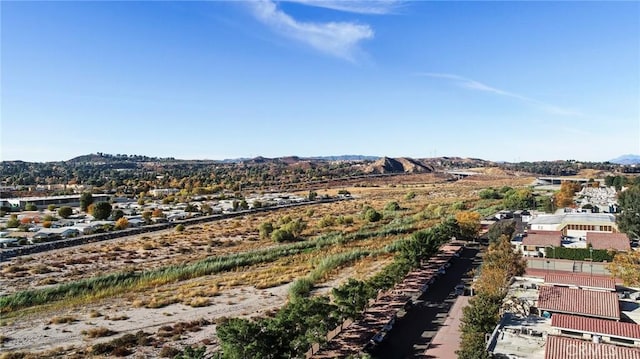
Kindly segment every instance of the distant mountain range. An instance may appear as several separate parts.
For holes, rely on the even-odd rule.
[[[614,159],[608,161],[608,162],[622,165],[627,165],[640,164],[640,155],[627,154],[618,157]]]

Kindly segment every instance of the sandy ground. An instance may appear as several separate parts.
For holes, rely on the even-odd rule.
[[[247,287],[231,289],[213,298],[210,306],[195,308],[179,304],[173,304],[159,309],[133,308],[126,306],[119,306],[117,301],[112,300],[105,304],[59,313],[58,316],[71,316],[78,319],[74,322],[62,324],[50,324],[48,319],[40,317],[22,318],[2,328],[2,335],[11,339],[4,343],[0,352],[13,350],[35,352],[48,350],[58,347],[87,347],[95,343],[107,341],[127,333],[135,333],[140,330],[153,334],[157,333],[160,327],[179,323],[205,319],[213,323],[218,319],[224,317],[249,317],[262,314],[267,311],[279,308],[285,303],[289,284],[262,290]],[[179,348],[188,345],[202,346],[203,340],[209,343],[210,350],[216,347],[215,334],[215,325],[211,324],[196,332],[187,332],[178,340],[171,340],[170,345]],[[116,332],[112,336],[90,340],[81,332],[89,329],[104,327]],[[135,353],[130,357],[157,357],[160,348],[146,347],[137,347]],[[90,311],[97,311],[103,315],[99,317],[91,317]],[[118,317],[128,318],[123,320],[109,320]]]

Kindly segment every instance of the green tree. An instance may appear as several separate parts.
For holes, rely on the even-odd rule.
[[[112,208],[111,204],[107,202],[97,202],[93,208],[93,212],[92,214],[96,220],[104,220],[108,219],[111,214]]]
[[[73,213],[73,211],[71,207],[67,206],[63,206],[58,209],[58,215],[61,217],[66,219],[66,218],[70,217]]]
[[[93,204],[94,200],[92,194],[89,192],[83,192],[80,197],[80,209],[85,212],[87,212],[88,207],[92,204]]]
[[[38,209],[38,208],[35,204],[31,203],[26,203],[25,208],[26,211],[37,211]]]
[[[530,209],[534,208],[535,204],[535,197],[531,189],[527,188],[522,188],[516,190],[512,189],[505,193],[503,201],[504,208],[515,210],[520,209]]]
[[[262,325],[258,322],[252,320],[239,318],[231,318],[217,325],[216,332],[218,338],[219,338],[224,355],[224,358],[235,359],[264,358],[274,358],[276,354],[271,343],[265,340],[268,336]]]
[[[9,228],[16,228],[20,225],[20,221],[18,220],[17,215],[13,214],[12,214],[9,219],[6,223],[6,227]]]
[[[112,220],[116,221],[124,217],[124,211],[120,209],[116,209],[112,211],[111,216]]]
[[[501,199],[502,197],[501,193],[497,190],[493,188],[490,188],[482,190],[479,193],[479,197],[482,199]]]
[[[317,197],[318,196],[317,192],[313,191],[309,191],[308,196],[308,200],[310,201],[314,201]]]
[[[625,233],[632,239],[640,238],[640,186],[633,186],[622,192],[618,196],[618,201],[620,212],[617,216],[617,221],[620,231]]]
[[[507,236],[510,240],[515,232],[516,228],[516,224],[515,220],[511,219],[501,220],[491,225],[487,233],[487,236],[490,242],[496,242],[502,235]]]
[[[486,350],[485,333],[477,333],[473,332],[471,333],[463,333],[461,339],[460,349],[456,353],[458,359],[491,359],[491,356]]]
[[[374,297],[377,291],[366,282],[361,281],[349,278],[347,282],[339,287],[332,290],[333,301],[335,305],[337,305],[340,311],[345,318],[350,318],[357,319],[361,314],[369,299]]]
[[[52,204],[48,205],[47,209],[50,211],[54,211],[56,210],[56,206],[55,204]]]
[[[173,359],[203,359],[205,358],[206,350],[206,346],[195,348],[188,345],[188,346],[184,348],[182,352],[173,357]]]

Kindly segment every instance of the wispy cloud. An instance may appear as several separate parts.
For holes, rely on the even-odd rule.
[[[256,18],[284,36],[291,38],[324,53],[354,62],[359,50],[360,41],[374,38],[374,31],[369,25],[350,22],[328,22],[320,23],[299,21],[284,12],[272,0],[262,0],[249,3]]]
[[[362,14],[383,15],[393,13],[399,9],[405,1],[399,0],[287,0],[285,1],[298,3],[306,5],[330,9],[338,11]]]
[[[501,96],[513,98],[536,106],[545,111],[556,115],[571,116],[581,116],[583,113],[570,109],[564,108],[546,103],[542,101],[523,95],[507,91],[488,85],[478,81],[454,74],[442,73],[417,73],[416,76],[423,76],[448,80],[454,82],[459,86],[463,88],[490,93]]]

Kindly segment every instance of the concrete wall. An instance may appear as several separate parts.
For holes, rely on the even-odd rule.
[[[532,258],[527,258],[527,267],[533,269],[554,271],[563,271],[588,275],[592,274],[597,275],[605,275],[609,276],[610,272],[606,268],[607,263],[584,261],[579,261],[560,259]]]

